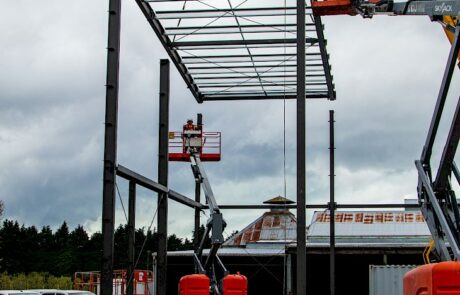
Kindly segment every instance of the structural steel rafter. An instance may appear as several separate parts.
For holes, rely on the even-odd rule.
[[[296,85],[297,77],[297,45],[296,0],[212,0],[136,0],[142,12],[157,35],[194,96],[198,102],[232,100],[277,99],[297,99]],[[335,93],[323,31],[321,19],[312,15],[310,7],[306,7],[305,41],[306,45],[306,98],[320,98],[335,99]]]

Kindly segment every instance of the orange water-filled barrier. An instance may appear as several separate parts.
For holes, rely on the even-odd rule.
[[[181,278],[179,284],[179,295],[210,295],[210,279],[206,275],[202,274],[191,274],[193,275],[188,275]]]
[[[222,285],[223,295],[247,295],[248,280],[247,280],[246,276],[242,275],[238,274],[232,275],[227,275],[222,281]]]

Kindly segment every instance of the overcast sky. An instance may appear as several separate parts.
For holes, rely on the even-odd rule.
[[[48,224],[54,228],[66,220],[72,227],[82,223],[90,232],[101,231],[102,172],[108,1],[80,0],[13,1],[1,0],[0,27],[0,197],[6,204],[5,218],[16,219],[22,224],[40,226]],[[337,101],[316,100],[307,102],[307,203],[326,203],[329,197],[328,169],[328,109],[336,110],[336,196],[340,203],[403,202],[403,197],[416,197],[417,178],[414,162],[420,155],[431,117],[450,46],[440,26],[425,17],[377,17],[365,20],[358,16],[323,18],[337,94]],[[197,103],[172,65],[170,127],[178,131],[185,119],[203,113],[206,130],[223,132],[223,160],[205,165],[219,204],[258,204],[283,192],[283,101]],[[119,132],[118,162],[156,180],[157,159],[159,59],[168,57],[134,1],[123,1],[120,77]],[[287,104],[287,197],[295,200],[295,102],[290,100]],[[194,182],[189,165],[182,163],[170,163],[170,188],[193,197]],[[169,219],[170,231],[183,236],[191,236],[193,211],[171,202]],[[148,227],[156,208],[156,195],[140,188],[138,192],[137,225]],[[228,226],[227,232],[241,229],[264,211],[224,211]],[[455,73],[450,99],[446,107],[446,118],[452,115],[459,88],[459,73]],[[127,204],[127,184],[120,178],[119,187],[123,202]],[[437,152],[441,146],[450,122],[444,119]],[[121,206],[117,199],[117,223],[126,222]],[[434,156],[435,167],[439,158]]]

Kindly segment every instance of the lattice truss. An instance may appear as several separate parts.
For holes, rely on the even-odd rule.
[[[297,29],[296,20],[296,0],[136,0],[147,19],[159,38],[198,102],[218,100],[272,99],[295,98],[297,77],[296,64]],[[323,33],[323,28],[320,17],[313,17],[310,7],[306,7],[306,98],[319,98],[336,99]]]

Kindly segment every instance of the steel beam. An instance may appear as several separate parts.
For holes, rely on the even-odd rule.
[[[118,165],[117,170],[117,175],[125,179],[132,181],[141,186],[157,193],[167,193],[168,198],[182,204],[192,208],[196,208],[203,209],[205,206],[173,190],[171,190],[164,186],[159,184],[156,182],[129,169],[121,165]]]
[[[455,67],[458,55],[460,46],[460,40],[459,36],[460,32],[460,27],[457,26],[455,36],[449,55],[447,63],[443,77],[441,87],[439,91],[437,100],[435,108],[430,125],[429,130],[422,153],[421,158],[422,164],[429,167],[433,146],[437,133],[442,114],[444,107],[450,84],[452,79],[453,72]]]
[[[383,209],[406,208],[411,208],[416,209],[421,207],[417,204],[335,204],[336,209]],[[264,210],[277,209],[296,209],[297,205],[294,204],[290,205],[279,205],[251,204],[246,205],[219,205],[219,209],[224,210],[256,209]],[[304,207],[307,209],[328,209],[330,205],[326,204],[309,204]],[[208,209],[207,205],[203,205],[203,209]]]
[[[335,232],[335,211],[336,207],[335,198],[335,151],[334,128],[334,111],[330,109],[329,114],[330,142],[329,153],[330,151],[330,199],[329,203],[330,219],[330,276],[329,274],[330,282],[330,295],[335,295]]]
[[[287,54],[281,53],[283,54],[254,54],[250,55],[246,54],[224,55],[209,55],[189,56],[185,56],[181,58],[185,61],[187,60],[206,59],[223,59],[242,58],[249,58],[252,56],[253,58],[257,58],[261,57],[265,58],[280,57],[294,57],[297,55],[294,53],[285,53]],[[316,56],[320,55],[320,53],[306,53],[306,56]]]
[[[244,49],[246,45],[247,47],[248,45],[251,49],[254,48],[258,48],[258,49],[262,48],[266,49],[266,48],[270,49],[279,48],[295,48],[297,43],[293,42],[295,43],[290,43],[264,44],[232,45],[223,45],[222,47],[218,48],[219,50],[223,49],[227,50],[228,49]],[[214,50],[217,48],[214,46],[207,46],[199,47],[201,46],[197,47],[191,47],[184,49],[178,48],[178,51],[186,51],[189,53],[196,50],[202,51],[203,50]],[[309,45],[309,48],[319,46],[315,43]]]
[[[207,96],[202,100],[205,101],[224,101],[245,100],[257,100],[280,99],[296,99],[298,98],[294,95],[288,95],[284,96],[280,95],[271,95],[269,92],[268,95],[259,95],[235,96],[231,95],[225,96]],[[325,93],[321,93],[317,94],[310,94],[306,95],[304,99],[318,99],[327,98],[329,94]]]
[[[306,295],[306,211],[305,207],[306,203],[306,126],[306,102],[305,98],[306,94],[305,79],[306,72],[305,57],[306,48],[305,43],[305,25],[306,21],[305,4],[305,0],[297,0],[297,38],[296,42],[297,46],[297,132],[297,281],[297,295]]]
[[[119,164],[117,167],[117,172],[116,170],[117,175],[127,180],[131,181],[135,181],[135,183],[143,187],[151,190],[158,193],[168,192],[168,188],[165,186],[161,185],[154,181],[131,170]]]
[[[289,7],[280,6],[276,7],[263,7],[241,8],[208,9],[178,10],[159,10],[156,12],[159,19],[194,19],[198,18],[202,19],[204,18],[209,19],[239,17],[241,18],[248,17],[292,16],[296,16],[296,7]],[[312,15],[311,10],[309,10],[307,15]]]
[[[118,116],[119,73],[120,47],[121,2],[121,0],[109,0],[109,7],[108,30],[107,63],[106,90],[105,123],[104,154],[102,217],[103,251],[102,255],[101,276],[101,295],[113,295],[113,270],[114,248],[115,197],[115,192],[116,176],[115,172],[117,157],[117,138]]]
[[[259,24],[255,24],[239,25],[241,26],[235,25],[219,25],[197,26],[181,26],[179,27],[175,26],[165,27],[165,31],[184,31],[189,30],[187,31],[193,32],[197,30],[201,31],[204,30],[217,30],[221,29],[226,30],[231,29],[235,29],[239,30],[240,26],[243,29],[248,28],[252,29],[257,28],[286,28],[284,27],[291,28],[295,28],[297,24],[291,23],[286,24],[282,23],[278,23],[266,24],[261,23]],[[314,26],[313,22],[312,24],[308,24],[305,26]]]
[[[316,28],[319,46],[322,59],[323,63],[322,63],[324,70],[327,83],[328,87],[329,100],[335,100],[336,98],[335,87],[333,82],[329,60],[329,56],[326,50],[326,42],[323,31],[324,27],[321,20],[321,16],[314,16],[314,21]]]
[[[235,79],[239,79],[243,80],[252,79],[258,78],[258,76],[243,75],[238,75],[240,76],[207,76],[205,77],[199,76],[195,78],[196,81],[201,80],[216,80],[223,79],[221,80]],[[279,78],[295,78],[298,76],[294,75],[285,75],[287,76],[279,75],[262,75],[260,76],[262,79]],[[325,75],[319,74],[307,74],[306,77],[322,77]],[[208,73],[203,73],[203,75],[205,74],[207,75],[211,75]],[[214,73],[215,75],[220,74],[218,73]],[[224,73],[220,73],[222,75]]]
[[[169,190],[169,199],[171,199],[182,204],[195,209],[200,209],[200,210],[204,208],[204,205],[189,198],[173,190]]]
[[[136,191],[136,183],[132,179],[129,183],[129,188],[128,221],[128,261],[127,282],[128,280],[127,286],[126,295],[133,295],[133,284],[135,265],[135,225]]]
[[[203,66],[190,66],[189,69],[191,71],[201,70],[226,69],[250,69],[257,68],[261,70],[263,72],[268,70],[264,69],[265,68],[282,68],[286,67],[287,68],[295,67],[298,65],[294,62],[290,63],[284,63],[278,62],[280,63],[272,64],[259,64],[255,66],[253,65],[224,65],[218,64],[208,63]],[[311,63],[313,64],[309,64],[306,66],[317,67],[322,67],[322,63]],[[262,63],[259,61],[254,61],[257,63]],[[252,61],[248,61],[245,63],[249,63]]]
[[[236,86],[229,84],[202,84],[201,83],[200,88],[224,88],[226,89],[230,87],[246,88],[251,87],[259,87],[261,86],[255,83],[251,83],[253,84],[243,84]],[[264,82],[263,85],[265,87],[275,87],[292,86],[296,86],[296,83],[292,82],[293,83],[285,83],[282,81],[274,81],[276,82],[268,83]],[[326,83],[316,82],[318,83],[307,83],[307,85],[315,86],[319,86],[326,85]],[[267,90],[268,93],[271,90]]]
[[[143,0],[135,0],[141,10],[162,44],[166,51],[178,70],[185,82],[197,101],[197,102],[201,103],[202,101],[201,95],[191,76],[188,72],[187,68],[181,62],[181,58],[175,49],[172,49],[168,46],[171,42],[169,38],[165,33],[164,29],[156,17],[155,13],[147,2]]]
[[[259,45],[282,44],[296,44],[297,39],[254,39],[250,40],[211,40],[203,41],[205,40],[197,41],[178,41],[169,43],[170,46],[176,48],[188,47],[215,46],[240,45],[244,46],[249,45]],[[318,42],[318,38],[306,38],[304,37],[305,43],[314,44]]]
[[[163,58],[160,62],[160,85],[159,108],[159,126],[158,169],[158,183],[166,187],[168,186],[168,150],[169,116],[170,76],[169,60]],[[157,285],[157,295],[167,295],[167,244],[168,198],[168,192],[158,193],[158,217],[157,221],[158,231],[157,273],[156,281]]]

